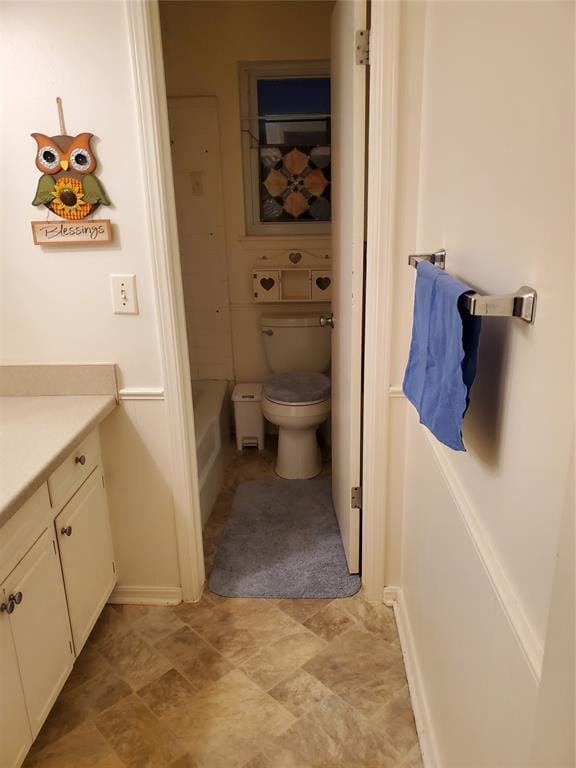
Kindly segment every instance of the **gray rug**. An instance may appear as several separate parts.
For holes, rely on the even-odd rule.
[[[210,591],[229,597],[319,598],[345,597],[355,594],[360,588],[360,576],[349,574],[338,525],[332,505],[330,476],[325,476],[308,480],[272,480],[268,482],[248,481],[239,485],[234,498],[232,509],[218,548],[209,582]]]

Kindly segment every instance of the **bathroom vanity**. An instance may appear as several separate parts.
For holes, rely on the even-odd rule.
[[[52,707],[116,582],[115,566],[99,442],[98,425],[116,406],[116,398],[110,395],[86,396],[0,397],[0,426],[2,437],[0,509],[0,678],[3,684],[0,699],[1,767],[8,768],[20,766]]]

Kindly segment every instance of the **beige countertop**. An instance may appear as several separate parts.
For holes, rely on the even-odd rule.
[[[12,396],[0,397],[0,527],[4,524],[30,496],[34,493],[80,441],[86,436],[116,407],[116,399],[110,395],[45,395],[41,396]]]

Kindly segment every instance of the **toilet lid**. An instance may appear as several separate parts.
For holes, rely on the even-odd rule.
[[[280,374],[273,374],[264,382],[263,393],[266,398],[277,403],[302,404],[309,404],[321,402],[329,398],[331,390],[329,377],[320,373],[284,373]]]

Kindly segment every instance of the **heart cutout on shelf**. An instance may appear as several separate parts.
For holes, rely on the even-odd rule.
[[[299,263],[302,258],[302,254],[298,252],[292,252],[290,253],[289,254],[289,260],[294,264],[295,264]]]
[[[270,277],[265,277],[260,279],[260,283],[263,288],[267,291],[271,290],[273,287],[275,283],[275,279]]]
[[[329,287],[331,283],[331,279],[328,277],[317,277],[316,280],[316,284],[320,289],[324,291],[325,290]]]

